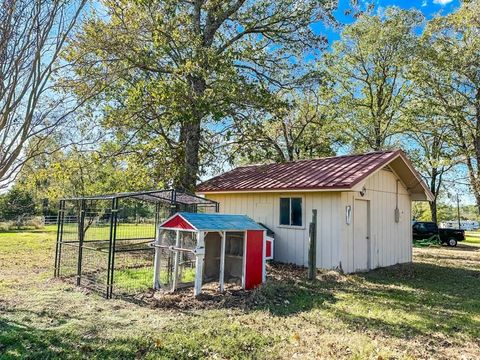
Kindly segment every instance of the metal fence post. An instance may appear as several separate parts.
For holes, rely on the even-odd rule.
[[[55,260],[54,277],[58,277],[60,274],[61,251],[61,244],[63,237],[63,226],[65,206],[65,201],[61,200],[59,204],[59,210],[57,220],[57,237],[55,253]]]
[[[82,261],[83,254],[84,232],[85,211],[85,200],[81,200],[80,220],[78,228],[79,242],[78,251],[77,272],[77,280],[76,282],[77,286],[81,286]]]
[[[107,275],[107,291],[106,298],[108,299],[112,298],[113,293],[114,273],[114,263],[115,253],[116,233],[117,224],[118,208],[118,198],[113,198],[112,201],[111,217],[110,222],[110,230],[109,253]]]
[[[317,210],[313,208],[312,213],[312,221],[309,228],[309,245],[308,268],[308,278],[313,281],[316,277],[316,253],[317,221]]]
[[[171,194],[170,211],[169,216],[173,216],[178,210],[176,199],[177,197],[176,191],[177,190],[173,189]]]

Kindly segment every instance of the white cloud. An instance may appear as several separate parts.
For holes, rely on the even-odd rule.
[[[454,0],[433,0],[433,3],[436,4],[443,6],[447,4],[448,4]]]
[[[423,0],[423,1],[421,5],[422,7],[426,7],[428,3],[427,0]]]

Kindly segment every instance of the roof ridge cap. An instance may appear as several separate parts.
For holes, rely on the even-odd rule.
[[[282,162],[258,163],[237,166],[236,168],[232,169],[233,170],[241,168],[260,166],[288,164],[301,162],[305,162],[321,160],[328,159],[337,158],[341,158],[359,156],[363,156],[375,154],[385,153],[389,153],[404,152],[399,148],[395,148],[390,150],[383,150],[371,151],[363,153],[358,153],[339,155],[333,155],[329,156],[312,158],[308,159],[301,159],[293,160]]]

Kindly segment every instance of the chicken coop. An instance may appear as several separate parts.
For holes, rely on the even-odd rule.
[[[153,282],[153,269],[155,250],[151,245],[156,239],[158,225],[177,212],[202,213],[218,213],[218,203],[186,192],[174,190],[156,190],[64,199],[60,201],[58,220],[57,238],[55,250],[55,264],[54,275],[82,287],[99,292],[109,299],[115,294],[121,296],[135,296],[151,289]]]
[[[203,284],[212,283],[218,283],[218,290],[222,292],[226,283],[233,283],[245,289],[253,289],[265,281],[266,273],[266,228],[245,215],[234,215],[228,214],[179,212],[159,225],[156,239],[153,245],[155,252],[153,283],[154,289],[171,292],[183,287],[193,286],[195,297],[201,293]]]

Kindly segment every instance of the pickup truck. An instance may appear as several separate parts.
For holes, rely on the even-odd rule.
[[[435,222],[415,222],[412,227],[413,233],[413,239],[416,240],[426,239],[431,237],[435,235],[439,236],[441,243],[446,244],[449,246],[453,247],[457,246],[458,241],[462,241],[465,240],[465,231],[456,229],[445,229],[439,228]]]

